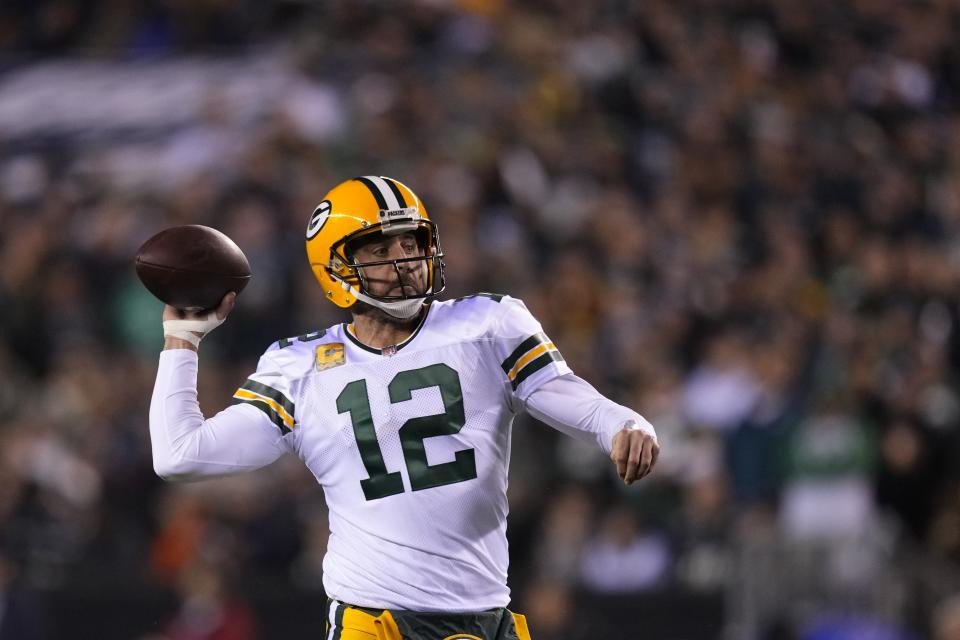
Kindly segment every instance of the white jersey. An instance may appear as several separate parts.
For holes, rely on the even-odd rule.
[[[322,333],[276,343],[263,356],[256,372],[237,393],[237,400],[250,403],[286,432],[290,448],[304,461],[325,491],[330,520],[330,538],[323,566],[325,592],[337,600],[381,608],[401,608],[427,611],[482,610],[508,604],[506,523],[508,510],[506,491],[511,429],[516,401],[545,381],[570,370],[522,302],[505,296],[477,296],[431,304],[418,328],[405,343],[382,352],[357,342],[346,325],[335,326]]]
[[[151,409],[151,434],[156,472],[173,480],[245,471],[268,464],[287,451],[300,457],[323,487],[329,511],[330,537],[322,575],[327,596],[360,606],[425,611],[476,611],[508,605],[507,484],[512,420],[523,408],[569,434],[595,439],[608,453],[613,434],[629,419],[653,431],[637,413],[611,402],[575,376],[522,302],[506,296],[481,295],[431,304],[416,331],[402,345],[382,350],[363,346],[344,325],[273,344],[261,358],[256,372],[235,392],[235,405],[205,421],[196,402],[196,354],[188,350],[163,351]]]

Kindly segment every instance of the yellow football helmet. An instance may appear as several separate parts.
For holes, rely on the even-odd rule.
[[[438,231],[416,194],[404,184],[390,178],[378,176],[364,176],[342,182],[327,193],[311,215],[306,229],[306,250],[311,267],[327,298],[340,307],[349,308],[359,300],[381,309],[392,316],[403,319],[412,318],[426,302],[438,296],[445,289],[443,255],[439,245]],[[418,295],[374,296],[368,290],[361,268],[391,263],[399,273],[399,262],[424,261],[427,272],[426,293]],[[395,235],[409,232],[416,233],[424,256],[362,263],[356,262],[350,251],[351,243],[373,234]]]

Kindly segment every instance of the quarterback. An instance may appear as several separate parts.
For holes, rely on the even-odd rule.
[[[210,314],[193,314],[166,307],[163,314],[165,339],[150,409],[150,429],[155,472],[167,480],[191,480],[258,469],[289,453],[301,458],[323,489],[329,512],[330,539],[323,565],[323,584],[328,598],[326,640],[528,640],[525,618],[508,610],[507,479],[513,418],[523,411],[571,436],[592,441],[611,457],[621,479],[629,485],[651,472],[660,450],[652,426],[635,411],[612,402],[572,373],[559,351],[521,301],[508,296],[483,293],[453,300],[436,300],[444,289],[444,264],[437,229],[418,197],[404,184],[386,177],[365,175],[334,187],[311,214],[306,231],[307,258],[327,299],[350,312],[353,321],[273,343],[225,410],[206,420],[199,410],[196,388],[199,340],[224,320],[235,302],[232,292]]]

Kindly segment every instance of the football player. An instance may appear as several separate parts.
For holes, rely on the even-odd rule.
[[[204,316],[164,308],[165,341],[150,409],[150,427],[155,471],[166,480],[185,480],[237,473],[266,466],[288,452],[300,457],[323,488],[329,511],[330,540],[323,564],[328,640],[529,639],[525,618],[507,610],[507,476],[513,419],[523,411],[571,436],[594,441],[612,460],[621,479],[629,485],[651,472],[660,451],[653,427],[635,411],[612,402],[570,371],[560,352],[521,301],[505,295],[479,294],[453,300],[437,301],[444,288],[444,264],[437,229],[418,197],[405,185],[388,177],[364,176],[334,186],[310,217],[306,233],[307,256],[326,298],[351,312],[353,321],[271,344],[254,371],[235,393],[233,406],[206,420],[199,410],[196,388],[199,340],[227,317],[236,296],[229,293],[215,311]]]

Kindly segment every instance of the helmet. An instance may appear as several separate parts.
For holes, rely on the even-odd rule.
[[[342,182],[327,193],[311,215],[306,229],[306,250],[311,267],[327,298],[340,307],[349,308],[359,300],[376,307],[397,318],[408,319],[416,315],[425,303],[439,295],[445,289],[443,255],[440,249],[437,229],[417,196],[405,185],[390,178],[378,176],[363,176]],[[427,272],[427,286],[424,295],[376,296],[369,293],[361,267],[392,264],[399,274],[399,262],[424,261]],[[381,233],[390,236],[409,232],[415,233],[424,251],[423,256],[373,262],[357,263],[351,253],[351,244],[357,240]]]

